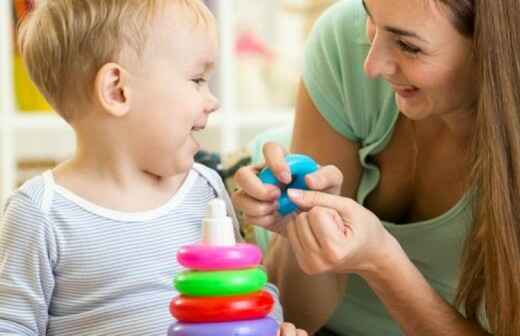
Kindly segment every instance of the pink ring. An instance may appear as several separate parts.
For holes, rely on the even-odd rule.
[[[255,267],[260,264],[262,256],[261,250],[257,246],[250,244],[237,244],[233,246],[220,246],[198,245],[190,245],[181,247],[177,254],[177,260],[184,267],[196,270],[224,270],[250,268]]]

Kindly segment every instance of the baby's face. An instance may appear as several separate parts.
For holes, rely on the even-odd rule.
[[[195,22],[195,17],[186,10],[170,4],[154,20],[147,45],[140,68],[133,71],[131,82],[132,89],[130,121],[131,133],[131,151],[138,162],[150,173],[160,176],[169,176],[185,172],[192,166],[194,155],[200,147],[192,134],[205,128],[210,113],[218,108],[217,100],[210,91],[208,81],[214,67],[217,50],[217,39],[216,30],[213,23]]]

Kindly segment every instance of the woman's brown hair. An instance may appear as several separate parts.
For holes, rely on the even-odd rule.
[[[472,182],[475,200],[474,220],[465,244],[460,280],[456,300],[468,319],[478,321],[480,311],[484,308],[491,332],[499,336],[509,336],[520,335],[520,48],[520,2],[516,0],[436,0],[447,7],[452,23],[460,33],[474,40],[474,52],[478,66],[480,92],[472,152],[473,161]]]

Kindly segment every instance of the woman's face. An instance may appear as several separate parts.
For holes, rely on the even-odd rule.
[[[372,44],[364,65],[365,71],[370,78],[380,77],[389,82],[395,92],[397,105],[401,112],[409,118],[415,120],[424,119],[431,116],[452,113],[472,113],[475,108],[478,92],[476,63],[472,55],[472,41],[458,32],[450,21],[448,9],[436,1],[430,0],[363,0],[367,15],[367,35]]]

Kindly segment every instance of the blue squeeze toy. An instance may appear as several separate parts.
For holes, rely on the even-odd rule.
[[[263,183],[279,186],[281,189],[282,193],[279,199],[279,206],[278,213],[283,216],[290,214],[298,208],[290,199],[287,194],[287,188],[308,190],[308,187],[305,182],[305,176],[310,173],[315,172],[318,168],[317,163],[311,158],[305,155],[299,154],[289,154],[285,158],[291,172],[292,178],[291,182],[287,185],[280,182],[274,175],[270,168],[266,168],[262,169],[258,176]]]

